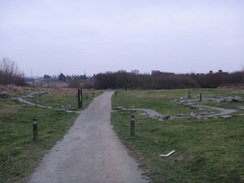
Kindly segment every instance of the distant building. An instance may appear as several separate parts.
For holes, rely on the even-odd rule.
[[[218,72],[215,72],[215,74],[219,73],[220,74],[228,74],[228,72],[223,72],[223,70],[218,70]],[[211,69],[209,72],[209,74],[214,74],[214,73]]]
[[[138,75],[139,75],[139,70],[132,70],[131,73]]]
[[[122,69],[117,72],[125,72],[127,71]]]
[[[151,75],[153,75],[161,73],[159,70],[152,70],[151,73]]]
[[[152,70],[151,75],[162,75],[160,74],[167,75],[174,75],[174,73],[168,72],[162,72],[158,70]]]

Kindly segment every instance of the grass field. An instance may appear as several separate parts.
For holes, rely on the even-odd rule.
[[[47,109],[27,106],[20,103],[16,103],[9,98],[7,99],[0,99],[0,183],[26,182],[28,177],[34,170],[34,169],[38,164],[45,153],[54,146],[57,141],[62,139],[65,134],[74,122],[78,114],[76,113],[69,113],[62,111],[58,111]],[[57,89],[47,88],[48,93],[30,99],[34,102],[37,101],[43,105],[54,106],[70,105],[78,110],[77,107],[77,99],[75,95],[76,90],[64,89]],[[19,88],[16,87],[11,89],[7,92],[13,97],[23,96],[29,94],[35,90]],[[32,138],[32,126],[33,118],[38,118],[38,140],[34,141]],[[92,91],[85,91],[83,102],[83,109],[86,108],[93,98],[93,94]],[[101,93],[96,92],[95,96]],[[59,93],[55,92],[56,89]]]
[[[244,103],[216,103],[206,102],[203,104],[226,108],[230,107],[237,110],[230,119],[216,118],[196,120],[180,119],[169,120],[162,122],[140,116],[138,112],[122,111],[112,113],[112,121],[115,130],[133,156],[137,158],[140,163],[140,167],[145,171],[145,175],[149,177],[153,182],[178,182],[182,183],[197,182],[217,182],[221,183],[238,182],[244,182],[244,118],[239,114],[244,114],[244,112],[236,108]],[[197,109],[192,109],[170,102],[174,99],[181,97],[188,97],[188,91],[190,91],[192,97],[197,96],[202,93],[203,97],[226,96],[239,96],[244,97],[244,90],[230,89],[192,89],[190,90],[170,90],[126,91],[119,91],[117,97],[113,96],[112,108],[114,109],[119,106],[127,108],[131,107],[153,109],[160,113],[173,116],[179,114],[189,115],[191,111],[198,113]],[[133,113],[136,118],[136,135],[130,137],[129,120]],[[159,157],[160,154],[166,154],[175,149],[175,153],[168,157]]]

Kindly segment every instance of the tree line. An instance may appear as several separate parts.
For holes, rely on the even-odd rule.
[[[62,73],[58,74],[60,75],[54,76],[52,78],[52,76],[45,74],[43,78],[45,81],[50,82],[66,82],[68,83],[68,87],[73,88],[78,88],[82,86],[83,84],[83,87],[88,80],[88,76],[87,78],[86,74],[82,75],[65,75]],[[87,88],[89,88],[88,86]]]
[[[223,85],[244,84],[244,71],[229,73],[220,71],[216,73],[211,72],[207,74],[193,74],[195,73],[187,74],[182,74],[168,73],[158,72],[150,74],[141,74],[129,73],[124,71],[122,72],[114,72],[100,73],[95,75],[95,79],[93,85],[94,89],[118,89],[123,88],[128,89],[126,88],[135,89],[167,89],[190,88],[215,88]]]
[[[66,76],[62,73],[58,76],[54,78],[48,75],[44,75],[43,79],[64,82],[68,82],[68,87],[77,88],[81,86],[85,88],[106,89],[122,89],[120,88],[129,89],[167,89],[190,88],[214,88],[225,85],[234,85],[238,84],[244,85],[244,70],[231,73],[224,72],[220,71],[216,73],[210,72],[207,74],[197,74],[193,73],[189,74],[180,74],[160,72],[158,71],[151,74],[141,74],[133,72],[120,71],[116,72],[112,72],[100,73],[88,78],[85,74],[83,75],[78,75]],[[0,62],[0,84],[3,85],[13,84],[22,86],[26,84],[24,74],[19,71],[17,64],[13,61],[4,57]]]

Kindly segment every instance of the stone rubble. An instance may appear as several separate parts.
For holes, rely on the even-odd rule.
[[[71,105],[64,106],[60,106],[61,108],[59,109],[48,106],[46,106],[38,104],[39,102],[40,101],[36,101],[36,103],[31,102],[26,99],[34,98],[36,96],[46,93],[46,91],[44,90],[40,90],[36,92],[34,92],[28,95],[21,98],[13,98],[11,99],[17,102],[23,103],[25,105],[33,107],[38,107],[43,108],[50,109],[58,111],[73,112],[76,110],[72,108]],[[55,104],[55,106],[57,106],[60,104]]]
[[[171,101],[171,102],[188,107],[195,110],[201,110],[203,111],[198,114],[191,112],[188,116],[184,116],[184,114],[179,114],[175,116],[165,115],[160,114],[153,110],[149,109],[138,109],[134,107],[136,106],[132,106],[132,108],[128,109],[125,108],[120,106],[120,107],[115,108],[115,110],[124,111],[129,111],[134,112],[138,111],[141,116],[147,118],[155,119],[159,121],[164,121],[170,119],[183,119],[181,118],[195,119],[202,120],[200,119],[216,118],[220,117],[226,119],[233,117],[230,114],[237,111],[236,110],[228,109],[224,109],[216,107],[212,107],[200,105],[198,105],[194,102],[200,101],[199,97],[194,97],[190,99],[189,99],[181,97],[179,98]],[[202,101],[210,101],[218,103],[227,102],[240,102],[238,103],[244,102],[244,98],[237,96],[233,96],[235,97],[223,97],[225,98],[218,97],[206,98],[202,98]],[[241,106],[237,108],[243,110],[244,110],[244,106]],[[219,111],[220,112],[215,112],[215,111]]]
[[[0,92],[0,98],[8,98],[8,94],[5,92]]]
[[[142,117],[154,119],[160,121],[164,121],[170,119],[171,116],[169,115],[163,115],[153,110],[149,109],[133,108],[135,107],[127,109],[123,107],[119,106],[120,107],[116,107],[115,110],[118,111],[124,111],[139,112],[139,113]]]
[[[204,110],[203,112],[198,114],[198,115],[192,112],[189,115],[189,119],[202,119],[202,118],[206,119],[212,117],[219,117],[227,119],[232,117],[232,116],[228,114],[235,112],[235,110],[218,108],[216,107],[210,107],[206,106],[198,105],[192,102],[196,102],[200,100],[200,99],[196,97],[189,99],[185,99],[181,97],[178,99],[176,99],[171,102],[173,102],[184,106],[189,107],[192,109]],[[239,103],[244,102],[244,99],[238,96],[233,96],[235,97],[226,97],[222,98],[218,97],[208,98],[203,98],[202,101],[210,101],[218,103],[227,102],[237,102]],[[209,110],[211,109],[219,111],[220,111],[219,113]],[[239,109],[244,109],[244,106],[240,106]]]
[[[238,108],[242,110],[244,110],[244,106],[239,106]]]

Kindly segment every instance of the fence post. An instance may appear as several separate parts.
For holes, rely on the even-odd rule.
[[[131,115],[130,120],[130,135],[133,136],[135,135],[135,116],[133,115]]]
[[[191,94],[189,90],[188,95],[188,99],[192,98],[191,97]]]
[[[200,93],[200,101],[202,101],[202,93]]]
[[[33,120],[33,140],[37,140],[38,138],[38,125],[37,120],[35,117]]]

